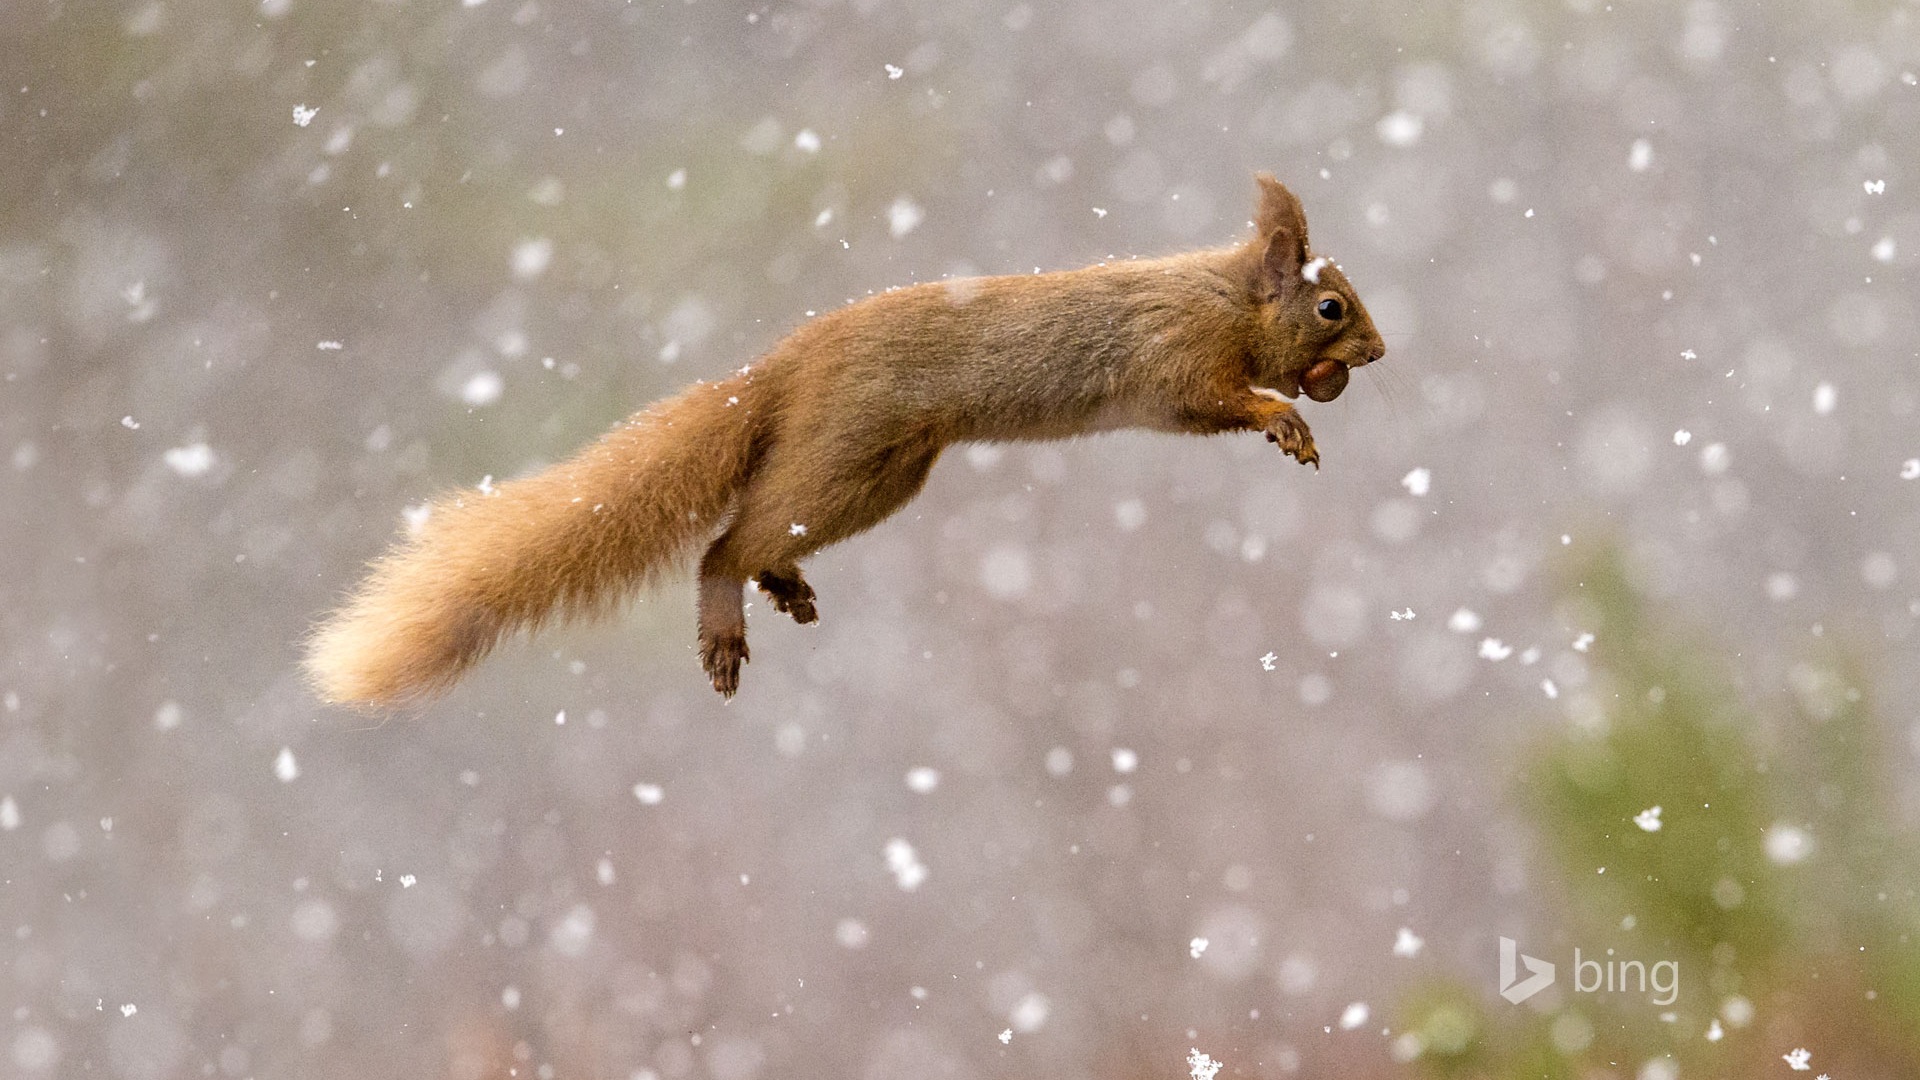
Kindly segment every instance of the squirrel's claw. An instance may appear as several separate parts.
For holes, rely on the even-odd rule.
[[[714,689],[725,697],[730,698],[737,692],[740,680],[740,666],[750,658],[745,637],[741,635],[702,639],[700,651],[702,666],[710,678]]]
[[[1302,464],[1312,464],[1317,471],[1319,467],[1319,457],[1310,432],[1304,420],[1292,408],[1274,415],[1264,433],[1268,440],[1278,445],[1284,453],[1294,457]]]

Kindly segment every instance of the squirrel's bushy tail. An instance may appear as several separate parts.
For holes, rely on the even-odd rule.
[[[685,549],[717,528],[748,468],[760,420],[750,374],[701,385],[637,414],[571,459],[527,478],[505,482],[488,492],[471,490],[440,498],[413,535],[374,563],[362,585],[316,631],[307,645],[305,668],[319,696],[333,703],[391,707],[442,692],[508,633],[609,608],[672,565]]]

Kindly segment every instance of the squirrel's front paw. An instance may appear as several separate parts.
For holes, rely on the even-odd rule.
[[[1318,470],[1319,458],[1309,428],[1297,411],[1289,408],[1284,411],[1275,413],[1264,432],[1268,440],[1275,443],[1286,453],[1293,456],[1302,464],[1312,464]]]

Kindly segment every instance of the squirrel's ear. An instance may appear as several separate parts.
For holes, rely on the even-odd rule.
[[[1256,245],[1263,245],[1262,267],[1279,284],[1298,276],[1307,259],[1308,247],[1307,228],[1303,209],[1297,197],[1269,173],[1259,173],[1256,178],[1261,191],[1261,199],[1256,216]]]

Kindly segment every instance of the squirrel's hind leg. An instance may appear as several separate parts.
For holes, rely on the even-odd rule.
[[[698,584],[698,635],[701,663],[715,690],[729,698],[738,690],[741,664],[749,660],[742,595],[745,579],[717,566],[722,541],[716,541],[703,559]]]
[[[797,446],[782,444],[769,453],[741,494],[728,529],[714,541],[701,561],[699,593],[699,638],[702,663],[716,690],[730,697],[739,687],[739,665],[748,659],[741,591],[748,576],[754,576],[775,607],[805,624],[817,618],[814,595],[797,568],[798,561],[822,547],[862,531],[894,512],[920,490],[939,452],[938,444],[930,440],[887,447],[877,453],[849,457],[831,442]]]

